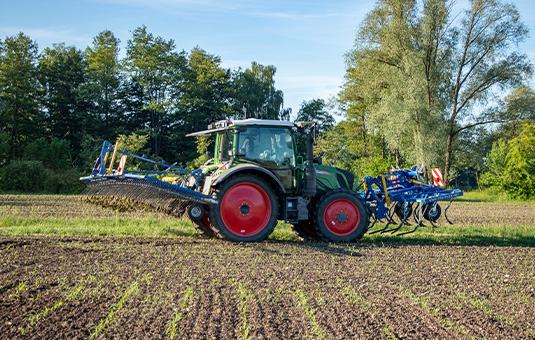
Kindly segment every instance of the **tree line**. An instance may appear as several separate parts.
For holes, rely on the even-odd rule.
[[[274,77],[277,68],[252,62],[250,68],[233,70],[221,67],[221,58],[195,46],[190,52],[177,51],[174,41],[151,34],[144,25],[135,29],[126,45],[126,56],[120,59],[120,42],[110,30],[104,30],[94,37],[92,45],[83,50],[61,43],[45,48],[40,54],[36,42],[22,32],[0,42],[0,165],[6,166],[16,161],[39,161],[52,171],[70,168],[88,172],[103,140],[116,140],[118,136],[146,136],[146,146],[143,151],[157,158],[168,159],[184,164],[198,157],[193,140],[184,138],[187,133],[204,129],[210,123],[221,119],[254,117],[268,119],[289,119],[291,110],[283,108],[283,93],[275,88]]]

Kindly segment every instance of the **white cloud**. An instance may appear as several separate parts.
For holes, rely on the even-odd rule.
[[[40,28],[32,28],[16,26],[9,26],[7,27],[0,27],[0,36],[2,37],[15,35],[22,32],[33,40],[38,42],[42,46],[51,46],[55,43],[64,43],[67,45],[75,45],[80,48],[84,47],[92,42],[92,37],[85,34],[78,34],[72,30],[66,29]]]

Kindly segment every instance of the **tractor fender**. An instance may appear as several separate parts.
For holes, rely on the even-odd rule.
[[[277,187],[274,189],[282,193],[286,192],[283,185],[279,179],[272,173],[268,170],[264,168],[257,165],[251,164],[240,164],[226,171],[215,179],[212,183],[212,186],[215,187],[222,183],[226,179],[238,173],[248,172],[252,173],[259,172],[273,180]]]

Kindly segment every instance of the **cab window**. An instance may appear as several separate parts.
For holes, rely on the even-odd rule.
[[[233,145],[234,135],[234,131],[232,130],[225,130],[221,135],[219,149],[219,157],[220,163],[229,162],[232,156]]]
[[[291,131],[286,128],[252,127],[247,127],[238,129],[238,156],[255,161],[271,168],[290,168],[295,166],[295,162],[293,138]]]

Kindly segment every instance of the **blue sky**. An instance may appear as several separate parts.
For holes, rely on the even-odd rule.
[[[249,0],[62,0],[36,1],[4,1],[0,15],[0,39],[16,34],[21,31],[28,35],[39,44],[40,50],[61,42],[83,49],[91,43],[94,36],[105,29],[111,30],[121,41],[121,51],[124,55],[127,40],[131,37],[131,31],[142,25],[146,25],[149,32],[174,41],[178,50],[189,51],[196,46],[221,57],[224,67],[233,68],[241,67],[245,69],[254,61],[276,67],[275,86],[285,93],[285,107],[290,107],[295,115],[304,100],[319,98],[326,99],[338,93],[345,71],[344,54],[352,48],[357,29],[364,16],[373,8],[375,1],[359,0],[302,1],[286,0],[255,1]],[[519,46],[535,62],[535,2],[531,0],[513,0],[530,30],[530,39]],[[459,5],[467,0],[460,0]]]

